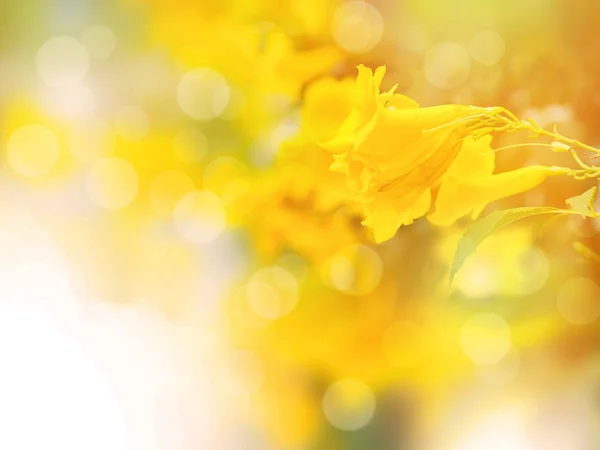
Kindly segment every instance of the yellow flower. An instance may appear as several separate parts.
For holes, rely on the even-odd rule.
[[[355,225],[351,215],[338,211],[343,204],[340,199],[328,194],[326,180],[322,180],[309,164],[296,161],[282,161],[277,167],[266,173],[259,174],[248,199],[251,207],[243,219],[244,227],[249,230],[259,253],[268,257],[275,256],[286,250],[291,250],[314,261],[324,260],[339,248],[355,241],[358,229]],[[336,192],[344,192],[340,187]]]
[[[475,128],[489,112],[484,108],[459,105],[449,105],[421,108],[411,99],[394,93],[396,86],[386,92],[380,93],[380,86],[386,67],[379,67],[375,72],[361,65],[358,69],[357,87],[354,100],[354,107],[336,136],[322,145],[334,154],[335,161],[331,169],[345,174],[350,192],[362,208],[365,219],[362,224],[372,229],[375,240],[379,242],[392,238],[400,226],[411,224],[415,219],[427,215],[432,204],[432,195],[440,187],[432,222],[449,226],[459,217],[472,212],[476,215],[490,202],[529,189],[538,184],[549,174],[560,172],[544,167],[533,167],[493,176],[494,160],[488,139],[476,142],[470,135]],[[459,200],[454,195],[463,195]]]
[[[306,90],[303,101],[301,114],[302,120],[302,134],[308,139],[316,143],[329,140],[335,137],[338,131],[353,108],[354,81],[348,78],[343,80],[337,80],[327,77],[310,84]]]
[[[335,138],[324,145],[335,154],[335,161],[331,168],[346,174],[349,188],[364,208],[365,225],[373,229],[375,239],[379,242],[391,238],[400,226],[426,214],[430,205],[430,190],[444,174],[458,154],[463,139],[467,134],[467,118],[482,114],[481,109],[457,105],[421,108],[411,99],[394,93],[395,87],[388,92],[380,93],[380,86],[386,67],[379,67],[375,73],[361,65],[359,71],[354,109]]]
[[[549,175],[564,173],[561,169],[543,166],[530,166],[499,174],[492,174],[495,166],[495,154],[490,145],[492,137],[488,135],[477,141],[470,137],[464,140],[460,153],[448,170],[438,191],[435,206],[435,211],[428,215],[428,219],[434,224],[444,226],[452,225],[458,218],[471,214],[473,219],[477,217],[488,203],[528,190],[540,184]]]
[[[340,81],[327,77],[315,81],[306,89],[301,111],[302,123],[299,133],[282,144],[273,167],[257,174],[252,188],[244,202],[248,207],[242,221],[250,231],[256,246],[262,254],[273,256],[286,249],[294,251],[315,261],[325,260],[342,247],[354,242],[362,233],[359,223],[360,213],[355,206],[346,187],[345,178],[342,174],[333,172],[329,168],[333,162],[332,154],[319,145],[318,141],[332,139],[353,108],[354,82],[348,79]]]

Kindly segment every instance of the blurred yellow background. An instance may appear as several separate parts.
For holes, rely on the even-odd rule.
[[[350,0],[4,0],[0,6],[0,449],[213,450],[395,449],[426,450],[594,450],[600,448],[600,363],[597,346],[600,309],[599,264],[572,246],[575,241],[599,252],[599,219],[562,218],[542,228],[537,221],[523,221],[491,236],[465,265],[450,291],[447,272],[465,221],[440,229],[423,220],[401,229],[391,241],[375,245],[350,207],[346,209],[321,155],[297,139],[307,99],[320,88],[324,99],[319,105],[335,122],[344,82],[353,87],[357,65],[388,66],[384,84],[426,106],[451,103],[507,107],[517,115],[594,145],[599,144],[600,90],[600,9],[594,0]],[[564,199],[582,192],[581,185],[558,177],[531,191],[491,205],[488,210],[521,205],[564,205]],[[566,157],[535,146],[497,152],[498,167],[566,164]],[[520,142],[516,135],[497,139],[503,146]],[[314,125],[326,136],[328,122]]]

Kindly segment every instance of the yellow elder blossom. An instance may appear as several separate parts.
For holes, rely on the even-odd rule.
[[[433,224],[444,226],[451,225],[459,218],[471,213],[475,219],[486,205],[490,202],[528,190],[540,184],[549,174],[563,173],[556,168],[541,166],[530,166],[499,174],[493,174],[495,162],[495,153],[490,146],[491,136],[487,135],[476,142],[471,136],[464,140],[461,150],[443,178],[436,199],[435,210],[427,216]]]
[[[493,176],[494,153],[490,146],[491,136],[476,140],[471,135],[474,126],[486,118],[488,109],[461,105],[449,105],[421,108],[411,99],[394,93],[396,86],[387,92],[380,92],[380,86],[386,67],[380,67],[374,72],[361,64],[359,68],[353,109],[335,137],[322,145],[334,154],[335,161],[331,168],[346,175],[349,189],[362,208],[365,219],[362,223],[372,229],[376,241],[381,242],[392,238],[400,226],[411,224],[415,219],[427,215],[434,224],[451,225],[457,219],[471,212],[475,217],[489,202],[527,190],[541,183],[547,175],[564,172],[544,166],[532,166]]]

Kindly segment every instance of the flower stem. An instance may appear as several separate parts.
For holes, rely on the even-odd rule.
[[[600,177],[600,167],[584,163],[576,152],[576,149],[585,150],[595,154],[594,158],[600,157],[600,149],[591,146],[574,139],[569,138],[559,133],[554,125],[553,131],[549,131],[541,127],[531,119],[523,120],[516,117],[513,113],[502,107],[488,108],[486,118],[481,123],[481,129],[491,129],[497,132],[512,132],[520,130],[528,130],[534,137],[545,136],[551,138],[555,141],[565,145],[564,151],[568,151],[580,169],[570,171],[569,174],[579,180],[595,178]],[[556,150],[556,145],[537,143],[530,143],[528,144],[519,144],[511,145],[497,149],[496,151],[516,147],[531,145],[551,147]]]

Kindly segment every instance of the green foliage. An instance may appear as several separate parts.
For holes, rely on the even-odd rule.
[[[468,257],[472,255],[484,239],[492,233],[500,230],[516,221],[529,217],[546,214],[564,213],[566,211],[552,207],[521,207],[512,209],[494,212],[470,225],[462,236],[455,252],[450,274],[450,284]]]
[[[594,209],[594,203],[596,198],[597,188],[593,187],[580,195],[567,199],[566,202],[571,208],[567,210],[553,207],[522,207],[499,211],[494,212],[470,225],[462,236],[458,244],[453,260],[450,273],[450,286],[454,278],[463,265],[467,258],[473,254],[484,239],[492,233],[501,229],[519,220],[530,217],[542,215],[553,214],[561,215],[566,214],[576,214],[585,217],[596,218],[600,216]]]
[[[567,199],[566,202],[569,205],[572,212],[582,214],[580,215],[587,217],[596,218],[600,215],[595,211],[594,205],[596,197],[597,191],[597,187],[593,187],[582,194],[578,196]]]

